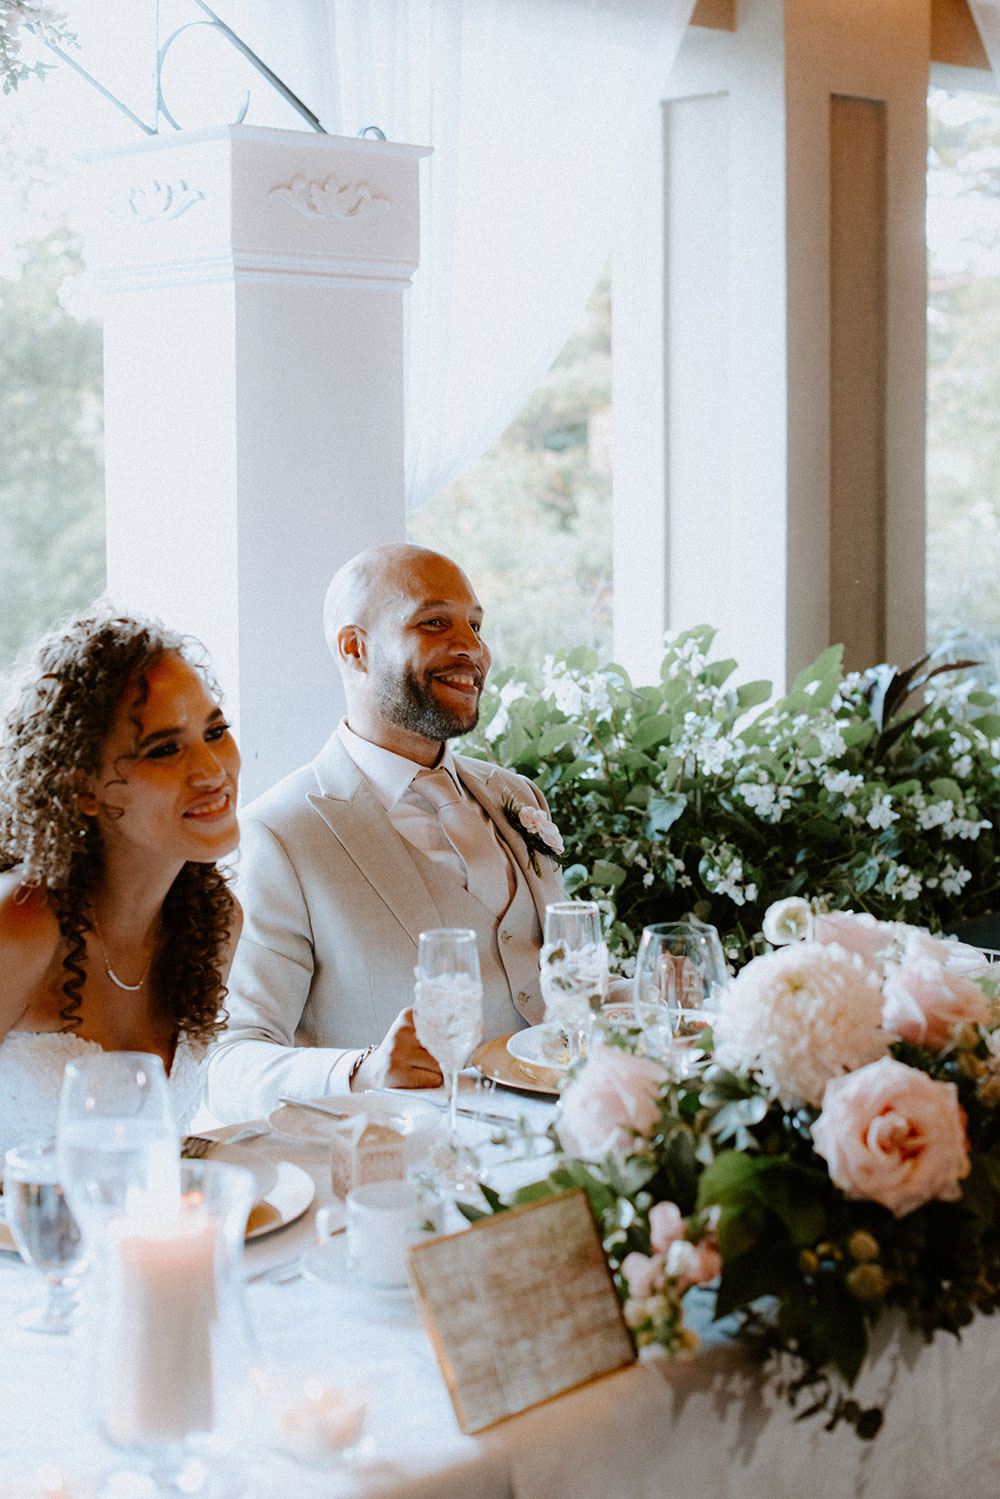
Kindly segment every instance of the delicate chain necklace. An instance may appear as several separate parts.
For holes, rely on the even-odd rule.
[[[125,992],[137,992],[143,988],[151,968],[153,960],[153,954],[151,954],[144,971],[138,983],[134,984],[126,983],[116,974],[111,965],[106,947],[95,915],[92,919],[92,923],[103,957],[107,975],[114,985]]]

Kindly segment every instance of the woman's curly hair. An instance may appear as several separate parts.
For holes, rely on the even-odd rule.
[[[149,619],[122,616],[99,604],[44,636],[12,693],[0,729],[0,869],[17,868],[23,886],[46,889],[66,945],[63,990],[67,1002],[60,1013],[68,1030],[79,1023],[86,968],[86,933],[92,928],[92,902],[103,877],[103,847],[97,818],[83,813],[80,798],[88,779],[99,774],[105,744],[117,709],[129,684],[139,684],[143,702],[149,670],[166,655],[177,656],[200,673],[214,693],[216,685],[191,649],[197,644]],[[221,962],[229,940],[234,906],[225,875],[212,863],[187,862],[171,886],[162,909],[159,955],[151,976],[157,995],[171,1007],[176,1034],[205,1042],[221,1029],[225,1019]]]

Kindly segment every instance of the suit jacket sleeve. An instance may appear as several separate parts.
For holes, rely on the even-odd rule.
[[[345,1090],[359,1051],[296,1044],[296,1033],[308,998],[314,969],[313,942],[309,912],[294,865],[282,841],[265,825],[251,816],[243,823],[238,886],[246,918],[229,979],[228,1027],[212,1051],[207,1070],[207,1104],[219,1121],[232,1122],[266,1114],[277,1105],[279,1095],[285,1092],[307,1097]]]

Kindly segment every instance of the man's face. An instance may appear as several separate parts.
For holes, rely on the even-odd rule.
[[[439,742],[468,732],[477,723],[479,698],[492,659],[480,635],[483,611],[463,574],[448,559],[431,554],[400,567],[374,610],[367,628],[367,681],[372,705],[384,721],[423,739]]]

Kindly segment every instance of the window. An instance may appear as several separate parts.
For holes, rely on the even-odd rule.
[[[610,268],[606,268],[589,300],[584,320],[517,418],[484,456],[409,518],[411,539],[452,556],[468,573],[486,610],[485,633],[497,666],[540,664],[546,655],[590,645],[606,660],[611,654],[611,476],[612,460],[611,419]]]

